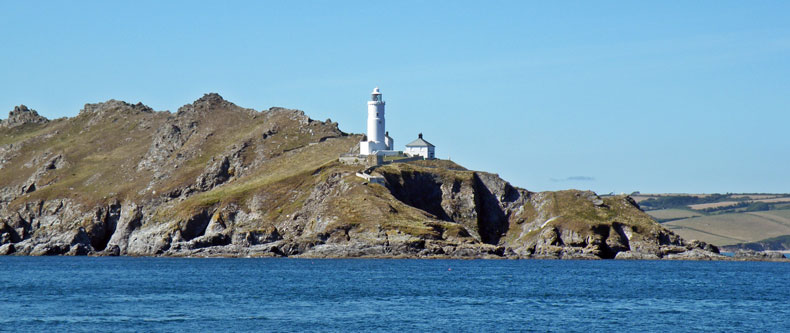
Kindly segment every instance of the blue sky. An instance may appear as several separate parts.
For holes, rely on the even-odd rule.
[[[788,1],[587,1],[572,2],[484,1],[269,1],[78,1],[0,1],[0,110],[4,119],[14,105],[25,104],[50,118],[76,115],[83,105],[113,98],[173,111],[209,92],[216,92],[236,104],[261,110],[275,105],[303,110],[314,119],[339,121],[343,131],[361,133],[365,130],[366,102],[373,87],[379,86],[387,103],[387,128],[400,150],[420,132],[437,147],[437,157],[450,158],[468,168],[498,173],[513,184],[535,191],[574,188],[608,192],[790,192],[790,25]]]

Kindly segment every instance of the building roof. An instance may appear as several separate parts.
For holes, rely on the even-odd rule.
[[[410,143],[405,146],[407,147],[435,147],[434,145],[424,140],[422,136],[422,133],[420,133],[417,140],[415,140]]]

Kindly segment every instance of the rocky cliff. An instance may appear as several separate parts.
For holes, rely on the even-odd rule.
[[[335,122],[310,120],[302,111],[277,108],[261,111],[239,107],[216,94],[208,94],[173,113],[155,111],[144,105],[114,101],[86,105],[76,117],[48,121],[21,105],[0,126],[0,254],[45,255],[231,256],[529,258],[722,259],[715,247],[699,242],[686,242],[651,219],[628,196],[606,197],[583,191],[533,192],[513,186],[495,174],[467,170],[449,161],[438,160],[388,164],[369,171],[386,179],[386,185],[369,184],[355,175],[362,167],[338,164],[337,156],[355,150],[361,136],[342,133]]]

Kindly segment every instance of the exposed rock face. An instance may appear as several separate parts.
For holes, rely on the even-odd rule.
[[[595,193],[578,191],[532,192],[513,186],[493,173],[470,171],[448,161],[439,160],[389,164],[367,170],[386,179],[386,185],[368,184],[356,176],[358,167],[338,163],[337,157],[356,148],[360,136],[347,136],[332,121],[313,121],[301,111],[275,108],[260,112],[236,106],[216,94],[208,94],[174,113],[156,112],[144,105],[113,101],[86,105],[77,117],[50,122],[32,136],[0,128],[8,143],[0,148],[0,255],[87,255],[242,256],[480,258],[653,259],[722,259],[715,247],[699,242],[686,242],[650,219],[629,197],[599,197]]]
[[[14,108],[14,110],[10,111],[8,119],[4,120],[0,122],[0,128],[11,128],[19,126],[26,124],[31,124],[35,123],[40,124],[47,123],[49,120],[46,118],[41,116],[34,110],[30,109],[24,105],[19,105]]]

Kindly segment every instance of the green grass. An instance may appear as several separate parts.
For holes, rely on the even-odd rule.
[[[0,146],[16,143],[23,141],[54,131],[54,129],[63,121],[57,120],[46,124],[26,124],[8,129],[0,129]]]
[[[411,158],[408,156],[402,155],[404,156],[398,155],[386,155],[388,156],[383,156],[383,161],[387,161],[389,162],[401,160]]]
[[[431,160],[419,160],[408,162],[408,164],[419,166],[442,169],[458,171],[466,171],[466,168],[450,160],[436,159]]]

